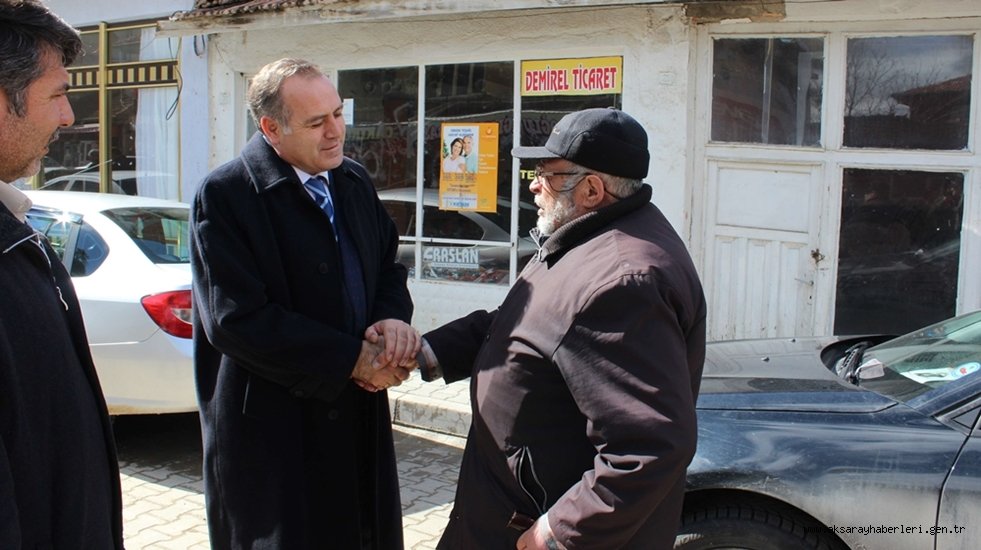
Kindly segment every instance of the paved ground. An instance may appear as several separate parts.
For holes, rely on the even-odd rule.
[[[125,543],[130,550],[157,550],[208,549],[201,470],[200,432],[196,414],[118,418],[115,426],[123,489]],[[453,499],[458,468],[469,422],[468,390],[465,382],[446,385],[441,382],[426,384],[415,375],[396,391],[390,391],[390,401],[397,421],[426,429],[397,425],[395,442],[401,486],[405,545],[408,550],[433,549],[445,525]]]

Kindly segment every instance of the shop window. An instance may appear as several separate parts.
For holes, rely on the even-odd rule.
[[[513,182],[514,102],[516,89],[514,61],[433,65],[423,68],[423,82],[418,82],[419,67],[410,67],[338,71],[338,89],[344,101],[347,127],[346,154],[365,166],[374,180],[380,200],[394,221],[400,235],[399,259],[415,278],[506,285],[511,281],[512,256],[516,256],[515,271],[520,270],[538,249],[528,235],[538,216],[528,186],[534,166],[521,169],[519,179]],[[583,87],[568,94],[553,90],[522,92],[522,131],[524,143],[543,144],[555,123],[566,113],[589,107],[619,107],[622,59],[618,57],[540,63],[568,67],[569,74],[579,75],[570,85]],[[520,186],[518,208],[514,208],[512,197],[515,183]],[[422,146],[417,142],[419,118],[424,121]],[[421,93],[424,113],[417,113]],[[516,221],[517,235],[510,230]]]
[[[49,145],[49,154],[45,157],[41,184],[43,188],[64,189],[70,180],[70,175],[81,174],[94,175],[98,188],[99,104],[98,91],[82,91],[69,93],[68,98],[75,116],[74,126],[60,129],[58,139]]]
[[[865,333],[873,326],[876,331],[900,334],[955,315],[964,195],[964,177],[963,173],[856,169],[844,171],[834,333],[839,334]]]
[[[112,90],[108,96],[111,107],[110,132],[111,153],[107,163],[110,174],[110,192],[120,192],[145,196],[176,199],[178,159],[177,117],[168,117],[168,113],[177,100],[177,90],[171,87]]]
[[[848,41],[846,94],[844,114],[844,145],[850,147],[881,147],[903,149],[957,150],[966,149],[969,131],[973,41],[971,36],[908,36],[902,37],[854,38]]]
[[[39,188],[129,194],[179,200],[179,145],[177,108],[179,96],[176,39],[157,38],[153,24],[131,24],[124,27],[101,27],[82,31],[83,52],[69,69],[71,88],[68,96],[75,115],[75,125],[60,130],[60,139],[51,145],[49,154],[44,160],[44,170],[33,182]],[[100,51],[99,42],[104,35],[108,44],[107,51]]]
[[[346,154],[363,165],[379,190],[409,188],[413,197],[416,184],[417,140],[418,69],[414,67],[339,71],[338,92],[348,104],[345,114],[347,127],[345,150]]]
[[[422,279],[439,279],[509,284],[511,231],[500,229],[489,217],[511,218],[511,158],[509,153],[513,143],[514,71],[512,62],[488,62],[428,66],[425,70],[426,81],[423,174],[424,198],[420,236],[423,240],[420,268]]]
[[[99,31],[88,31],[80,33],[82,42],[82,50],[75,60],[73,66],[77,67],[90,66],[99,66]]]
[[[756,143],[777,145],[820,146],[822,90],[824,63],[823,40],[818,38],[755,38],[751,39],[715,39],[714,44],[711,139],[715,141]]]
[[[166,38],[156,39],[156,28],[143,26],[119,29],[110,29],[108,33],[109,63],[132,63],[153,60],[167,60],[176,58],[176,42]]]

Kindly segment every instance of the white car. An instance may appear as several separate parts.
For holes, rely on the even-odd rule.
[[[48,238],[70,273],[80,302],[88,338],[102,388],[112,415],[197,411],[192,361],[191,318],[191,276],[188,248],[188,205],[180,202],[125,195],[56,191],[28,191],[34,205],[28,214],[29,223]]]
[[[128,170],[120,170],[112,169],[108,192],[116,194],[137,195],[140,188],[138,181],[151,189],[172,186],[174,175],[165,173]],[[100,175],[98,171],[89,168],[74,173],[66,174],[51,178],[38,190],[44,191],[69,191],[100,192]]]

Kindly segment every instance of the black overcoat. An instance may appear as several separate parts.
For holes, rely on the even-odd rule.
[[[109,416],[90,353],[79,305],[69,275],[50,246],[0,203],[0,549],[38,548],[100,550],[123,547],[120,480]]]
[[[349,380],[360,350],[364,327],[351,327],[344,310],[338,248],[328,219],[304,189],[293,168],[283,161],[258,133],[237,158],[214,171],[201,184],[192,205],[191,244],[193,276],[195,368],[203,431],[206,502],[213,548],[379,548],[402,548],[401,511],[388,404],[386,392],[370,393],[360,389]],[[367,296],[368,322],[389,318],[411,321],[412,305],[406,285],[406,268],[396,262],[398,232],[381,204],[364,168],[349,159],[331,173],[337,209],[359,251]]]

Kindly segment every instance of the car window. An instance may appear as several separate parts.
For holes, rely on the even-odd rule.
[[[83,222],[80,228],[72,257],[70,269],[70,275],[74,277],[82,277],[90,275],[97,270],[108,256],[109,248],[107,244],[96,231],[88,224]]]
[[[961,379],[981,375],[981,312],[976,312],[938,323],[867,349],[864,354],[862,367],[871,369],[881,365],[885,371],[882,377],[863,381],[863,385],[885,393],[879,386],[879,380],[892,385],[887,388],[893,396],[907,400],[931,389],[941,387]],[[892,387],[902,389],[901,393]]]
[[[189,263],[189,252],[187,240],[188,232],[188,208],[156,207],[131,207],[107,210],[102,213],[119,226],[152,262],[163,264]]]
[[[70,221],[64,220],[60,220],[54,217],[38,214],[32,212],[27,215],[27,222],[37,231],[45,236],[60,259],[64,262],[65,250],[74,224]]]

